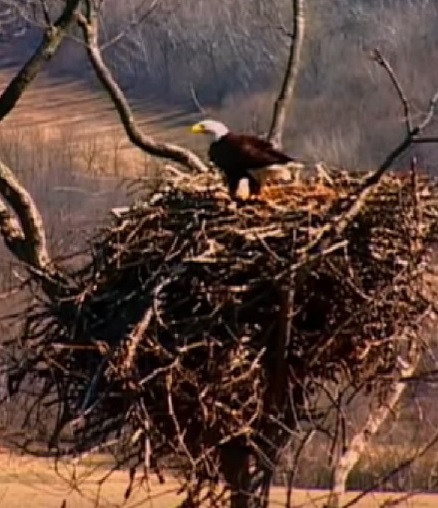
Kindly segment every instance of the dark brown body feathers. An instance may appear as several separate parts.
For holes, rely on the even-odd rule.
[[[243,178],[248,178],[251,194],[259,194],[260,190],[260,183],[248,173],[248,170],[255,170],[265,168],[268,166],[278,164],[286,164],[295,160],[283,153],[275,149],[269,142],[253,136],[241,134],[235,134],[230,132],[211,144],[208,155],[210,159],[218,168],[222,170],[225,174],[231,195],[236,192],[239,182]]]

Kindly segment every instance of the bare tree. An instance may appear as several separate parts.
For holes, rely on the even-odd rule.
[[[192,152],[176,145],[157,142],[153,137],[145,135],[137,125],[127,100],[104,61],[99,44],[99,5],[88,0],[66,2],[65,10],[52,27],[49,17],[45,10],[48,27],[42,43],[34,55],[13,80],[0,98],[0,119],[4,118],[13,108],[24,92],[27,86],[56,51],[73,19],[77,21],[82,31],[89,59],[100,82],[110,98],[131,141],[147,153],[176,162],[193,171],[206,172],[205,164]],[[398,86],[397,91],[403,104],[407,131],[404,139],[397,145],[374,173],[364,178],[345,210],[339,217],[317,230],[314,241],[310,241],[290,268],[292,275],[287,281],[287,286],[283,298],[283,318],[278,347],[275,356],[278,363],[269,393],[273,395],[269,403],[281,417],[282,409],[287,402],[287,394],[279,392],[289,374],[284,357],[284,351],[291,332],[293,314],[290,301],[294,299],[294,275],[299,268],[340,248],[339,238],[363,210],[368,198],[392,163],[414,143],[421,143],[427,139],[420,136],[432,120],[438,95],[432,96],[429,109],[417,125],[413,126],[408,104],[402,89]],[[28,265],[34,277],[43,281],[46,292],[63,292],[65,279],[64,274],[53,265],[48,248],[43,222],[32,198],[10,169],[0,163],[0,231],[8,248],[16,258]],[[384,402],[375,413],[370,414],[365,426],[352,441],[350,448],[339,462],[336,477],[333,504],[339,498],[349,472],[366,446],[368,436],[374,432],[400,397],[403,387],[398,377]],[[304,29],[303,1],[295,0],[295,25],[293,44],[280,95],[274,112],[272,138],[279,147],[281,142],[288,105],[292,99],[296,79]],[[227,470],[229,483],[236,486],[233,502],[235,506],[248,506],[247,495],[239,490],[246,485],[248,477],[236,479],[239,475],[245,476],[249,470],[248,453],[244,446],[238,453],[231,445],[224,453],[225,461],[232,462],[240,452],[241,468],[230,464]],[[130,369],[138,344],[150,323],[152,314],[160,304],[158,296],[164,286],[162,281],[153,288],[154,303],[146,311],[142,320],[129,336],[127,343],[133,352],[128,361]],[[173,378],[169,375],[167,389],[169,415],[175,418],[173,404]],[[272,473],[264,471],[266,486],[263,496],[263,502],[266,506]],[[414,357],[401,374],[406,375],[414,370],[419,357],[415,351]],[[377,53],[376,60],[387,69],[395,85],[397,84],[387,62]],[[261,455],[265,468],[274,463],[277,457],[267,457]],[[178,428],[178,435],[185,447],[184,432]],[[93,383],[89,390],[94,390],[97,378],[93,377]],[[291,430],[282,428],[280,433],[289,434]],[[176,270],[172,277],[178,278],[180,273]],[[253,364],[258,367],[258,357]]]

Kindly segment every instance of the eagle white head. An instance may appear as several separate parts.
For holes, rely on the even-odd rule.
[[[196,124],[191,127],[191,133],[197,133],[208,134],[213,136],[216,141],[226,135],[230,130],[222,123],[218,121],[212,120],[205,120]]]

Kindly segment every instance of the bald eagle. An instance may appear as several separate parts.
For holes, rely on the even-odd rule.
[[[212,120],[205,120],[190,127],[192,133],[210,134],[213,138],[208,153],[210,161],[224,172],[231,196],[235,197],[241,181],[248,179],[249,195],[259,195],[265,182],[269,179],[282,180],[291,180],[291,171],[284,166],[293,163],[298,163],[298,161],[275,149],[270,142],[251,135],[232,133],[223,123]]]

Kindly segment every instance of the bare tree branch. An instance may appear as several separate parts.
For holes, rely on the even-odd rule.
[[[422,143],[423,139],[420,135],[429,125],[434,116],[438,99],[438,89],[429,101],[429,107],[423,120],[418,124],[407,129],[404,139],[389,153],[377,170],[363,180],[362,184],[357,191],[357,196],[349,208],[339,217],[332,224],[328,224],[321,229],[317,237],[313,243],[308,245],[311,248],[317,247],[318,250],[326,249],[332,240],[340,236],[360,212],[365,204],[369,196],[384,174],[401,155],[406,152],[413,143]],[[392,69],[388,71],[390,67],[384,66],[385,70],[388,72],[407,113],[409,119],[409,113],[410,109],[409,104],[404,105],[405,96],[403,90],[394,84],[399,82]],[[425,137],[425,142],[430,142],[434,138]],[[408,125],[408,119],[405,124]]]
[[[130,30],[134,27],[139,25],[149,17],[159,4],[161,0],[152,0],[151,5],[143,13],[141,12],[147,0],[144,0],[135,10],[134,14],[130,23],[122,30],[110,40],[103,44],[100,48],[102,52],[112,46],[116,44],[127,35]]]
[[[32,198],[25,188],[20,184],[11,170],[4,164],[0,160],[0,193],[4,198],[14,211],[18,221],[10,214],[4,204],[0,202],[0,231],[9,250],[19,259],[32,266],[41,270],[45,270],[50,262],[50,258],[47,248],[47,243],[42,218]]]
[[[373,60],[384,68],[388,74],[402,104],[404,113],[404,119],[406,127],[407,132],[410,133],[412,132],[412,123],[410,107],[408,100],[403,88],[392,67],[387,60],[381,53],[378,49],[374,49],[372,56]]]
[[[45,22],[48,27],[52,26],[52,22],[46,0],[40,0],[41,6],[42,9]]]
[[[291,44],[285,72],[279,94],[275,102],[273,114],[268,136],[268,140],[272,142],[277,148],[281,148],[287,113],[290,108],[298,75],[305,30],[304,0],[293,0],[293,33],[291,37]]]
[[[80,3],[80,0],[67,0],[63,11],[52,27],[48,26],[40,45],[32,56],[19,71],[9,84],[0,97],[0,121],[4,119],[11,111],[15,106],[29,84],[34,80],[41,68],[44,62],[49,61],[55,53],[66,34],[68,28],[74,20],[75,13]]]
[[[190,169],[196,172],[207,172],[208,168],[196,154],[180,146],[168,143],[162,143],[143,133],[136,124],[133,114],[128,102],[103,59],[98,44],[98,19],[95,11],[88,18],[79,12],[77,15],[77,21],[82,30],[86,45],[87,53],[97,77],[110,97],[118,113],[127,134],[131,142],[146,152],[154,156],[168,159],[181,164]],[[90,2],[85,3],[91,7]]]
[[[431,137],[425,136],[423,137],[417,138],[413,138],[412,141],[413,144],[421,144],[438,143],[438,137],[434,136],[429,136]]]
[[[199,100],[195,89],[192,83],[190,86],[190,94],[194,105],[199,113],[205,116],[209,116],[207,111],[202,105]]]

